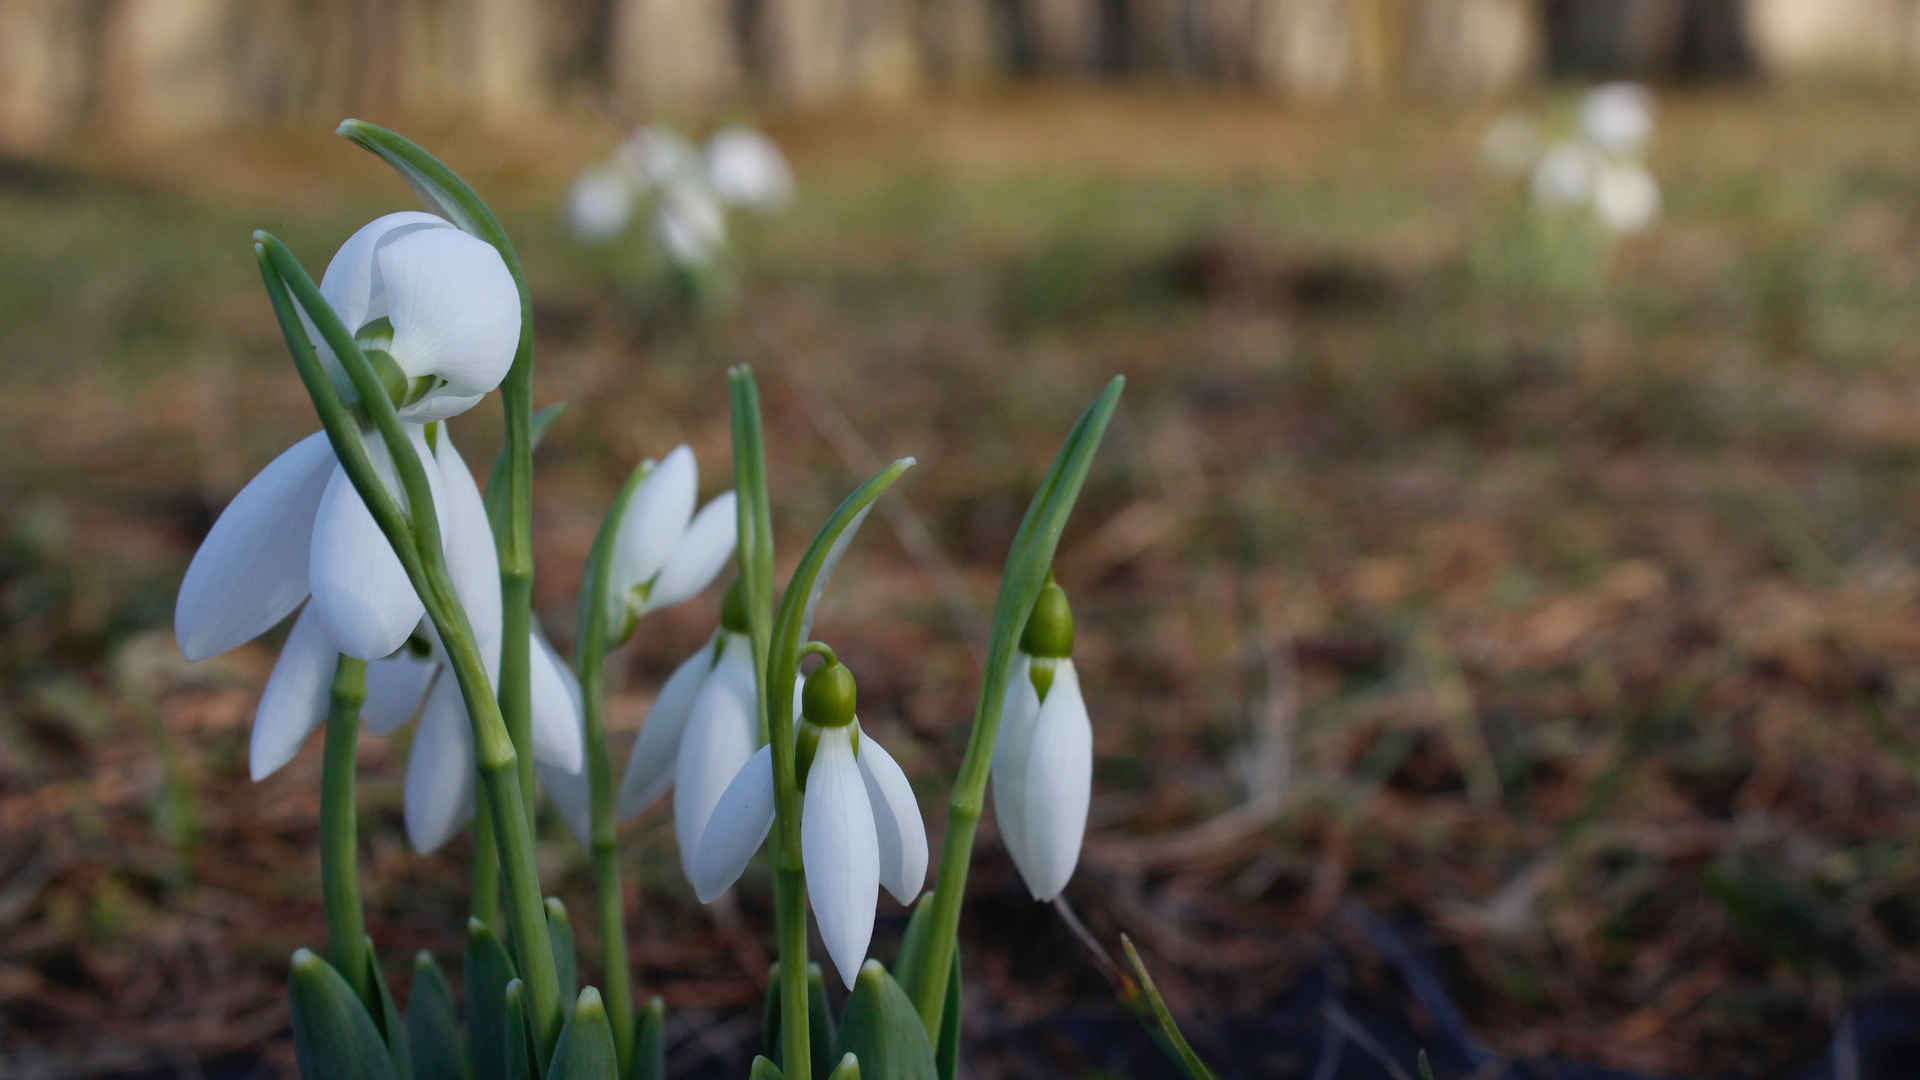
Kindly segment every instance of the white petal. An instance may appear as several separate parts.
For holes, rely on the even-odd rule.
[[[772,141],[757,132],[742,127],[731,127],[714,134],[705,151],[708,179],[716,194],[723,201],[765,210],[778,208],[791,200],[793,181],[789,166]]]
[[[643,126],[618,148],[615,157],[616,164],[628,171],[642,188],[664,183],[693,171],[697,167],[698,155],[692,145],[683,137],[672,131]]]
[[[859,511],[833,543],[824,558],[809,594],[802,618],[800,639],[804,642],[808,640],[820,602],[835,569],[847,551],[873,507],[873,502]]]
[[[583,848],[591,850],[591,827],[589,779],[584,770],[567,773],[535,760],[536,773],[551,802],[569,831]]]
[[[386,657],[401,646],[419,623],[425,610],[393,551],[343,469],[336,469],[326,488],[316,516],[309,565],[309,581],[319,613],[339,651],[369,661]],[[369,436],[365,441],[370,460],[397,502],[406,503],[392,461],[381,439]],[[409,426],[408,433],[432,487],[439,484],[439,473],[425,444],[422,429]]]
[[[454,398],[489,393],[505,377],[517,350],[521,327],[519,292],[501,256],[490,244],[456,229],[424,229],[404,235],[379,247],[376,257],[394,331],[390,353],[404,372],[411,377],[431,376],[444,381],[428,398],[443,394]],[[445,417],[423,400],[403,411],[403,417],[418,422]]]
[[[467,614],[490,676],[497,681],[502,640],[502,606],[498,560],[492,529],[476,481],[443,426],[439,433],[435,463],[441,479],[436,494],[436,511],[444,549],[455,592]]]
[[[297,618],[268,680],[256,712],[250,742],[250,774],[256,782],[276,771],[294,757],[307,739],[326,717],[330,702],[331,685],[338,656],[317,617],[308,609]]]
[[[673,552],[692,515],[697,491],[697,466],[691,448],[681,444],[649,472],[630,499],[615,537],[609,576],[610,621],[617,625],[630,589],[649,583],[659,572]]]
[[[668,181],[656,203],[653,224],[655,239],[675,264],[696,267],[705,266],[719,257],[725,249],[726,237],[724,209],[702,180],[692,177]]]
[[[763,747],[748,760],[723,791],[696,846],[689,871],[690,880],[701,903],[711,903],[737,880],[765,839],[774,820],[775,796],[770,747]]]
[[[622,232],[628,226],[637,192],[635,182],[626,170],[615,163],[589,168],[577,177],[570,189],[567,207],[568,223],[576,236],[591,243],[608,240]]]
[[[236,494],[197,549],[180,587],[175,616],[176,637],[187,659],[197,661],[221,653],[261,634],[287,616],[307,594],[309,554],[315,515],[336,460],[323,431],[305,438],[277,457]]]
[[[652,804],[666,789],[672,779],[681,740],[694,702],[714,665],[717,634],[673,671],[662,686],[649,710],[631,751],[618,794],[617,815],[622,821],[635,816]]]
[[[365,323],[387,315],[387,301],[377,269],[376,254],[380,247],[422,228],[454,229],[450,223],[434,215],[418,211],[404,211],[385,215],[360,228],[337,250],[324,273],[321,284],[321,293],[350,332],[357,332]]]
[[[1021,871],[1035,900],[1048,901],[1059,895],[1071,877],[1079,857],[1089,809],[1092,763],[1092,729],[1072,661],[1061,661],[1037,718],[1027,761],[1024,787],[1026,834],[1029,852]]]
[[[755,750],[757,728],[751,646],[745,635],[729,635],[720,661],[706,681],[692,706],[676,759],[674,778],[674,821],[683,867],[691,881],[692,854],[722,792]]]
[[[377,735],[388,735],[410,720],[418,710],[436,671],[442,670],[436,662],[417,658],[404,650],[390,658],[371,662],[367,668],[367,696],[362,712],[362,722],[366,729]],[[442,678],[452,678],[450,672]]]
[[[530,636],[530,661],[533,752],[536,762],[569,774],[581,774],[584,758],[584,732],[579,703],[580,694],[572,671],[561,661],[543,635],[536,632]]]
[[[651,611],[671,607],[691,597],[706,587],[729,561],[734,551],[737,521],[736,498],[730,490],[710,501],[693,519],[679,539],[672,554],[659,572],[645,602],[644,610]]]
[[[910,784],[902,769],[880,744],[862,730],[857,759],[871,806],[878,849],[881,884],[902,904],[911,904],[919,895],[925,881],[929,855],[924,823]]]
[[[404,813],[409,840],[417,851],[427,855],[443,844],[469,818],[474,804],[475,762],[470,722],[455,679],[443,677],[436,685],[426,705],[410,753],[405,780]]]
[[[851,989],[870,942],[879,886],[879,853],[871,804],[851,747],[851,725],[823,731],[806,783],[802,813],[802,855],[809,898],[824,946],[847,987]]]
[[[996,821],[1004,844],[1020,873],[1026,878],[1031,846],[1028,842],[1027,802],[1025,796],[1027,769],[1040,702],[1031,681],[1031,658],[1023,652],[1017,652],[1009,676],[991,771],[991,793]]]

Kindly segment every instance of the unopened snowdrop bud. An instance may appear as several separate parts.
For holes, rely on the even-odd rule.
[[[694,514],[698,483],[697,464],[690,448],[681,444],[650,470],[630,499],[618,525],[608,574],[607,619],[609,648],[627,640],[640,616],[684,602],[706,587],[733,555],[737,523],[735,495],[726,491]]]
[[[1003,841],[1035,900],[1050,901],[1063,890],[1078,861],[1090,802],[1093,733],[1072,659],[1073,622],[1064,591],[1049,580],[1029,617],[1009,677],[991,773],[992,798]]]
[[[912,903],[923,885],[929,858],[924,823],[904,772],[875,739],[863,737],[854,711],[857,695],[852,674],[828,653],[826,663],[807,676],[800,693],[802,711],[795,770],[804,790],[801,814],[802,856],[810,904],[829,955],[847,987],[852,988],[870,942],[878,892],[883,885],[901,903]],[[737,879],[773,824],[775,800],[771,747],[763,747],[744,765],[721,796],[694,852],[689,876],[702,902],[712,902]]]

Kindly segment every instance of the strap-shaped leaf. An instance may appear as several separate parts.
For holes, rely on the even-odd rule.
[[[364,953],[380,1006],[380,1012],[376,1019],[395,1065],[396,1075],[402,1080],[413,1080],[412,1062],[407,1029],[399,1009],[387,985],[384,974],[376,961],[372,941],[367,938]]]
[[[468,1075],[463,1037],[456,1012],[451,987],[430,953],[423,950],[416,956],[406,1023],[414,1080],[467,1080]]]
[[[1121,940],[1124,953],[1136,984],[1133,1004],[1144,1022],[1151,1020],[1150,1030],[1156,1030],[1163,1040],[1162,1048],[1189,1080],[1215,1080],[1214,1074],[1197,1055],[1178,1026],[1129,937],[1123,934]]]
[[[756,1056],[751,1064],[748,1080],[783,1080],[783,1075],[780,1069],[770,1060],[764,1056]]]
[[[596,988],[590,986],[580,991],[546,1074],[548,1080],[619,1080],[619,1068],[610,1025],[600,993]]]
[[[833,1049],[836,1042],[836,1024],[829,1004],[823,970],[816,962],[807,965],[808,987],[809,1046],[813,1075],[825,1077],[831,1070],[836,1060]],[[781,1015],[779,989],[779,965],[777,961],[770,969],[763,1009],[763,1047],[770,1053],[779,1053],[781,1048]]]
[[[857,1056],[852,1053],[846,1053],[828,1075],[828,1080],[859,1080],[861,1071]]]
[[[841,1020],[836,1058],[852,1053],[868,1075],[887,1080],[935,1080],[937,1074],[935,1056],[920,1017],[905,992],[877,960],[868,960],[861,969]]]
[[[463,975],[474,1080],[507,1080],[511,1075],[501,1042],[509,1028],[507,1013],[507,986],[517,978],[513,962],[494,931],[482,921],[469,920]],[[524,1030],[524,1020],[517,1026]]]
[[[962,1013],[962,991],[961,958],[956,949],[951,962],[946,1002],[943,1010],[939,1037],[935,1042],[936,1069],[940,1080],[956,1080],[960,1051],[960,1033]]]
[[[563,903],[556,897],[548,897],[545,901],[545,907],[549,936],[554,956],[560,991],[563,998],[573,998],[577,992],[577,962],[574,933]]]
[[[637,1014],[634,1056],[626,1080],[666,1080],[664,1023],[665,1009],[663,1000],[656,996]]]
[[[503,1070],[508,1080],[540,1080],[532,1044],[525,982],[516,978],[508,983],[503,992],[503,1027],[498,1045]],[[493,1041],[476,1032],[476,1041]]]
[[[304,1080],[398,1080],[398,1073],[374,1021],[346,981],[325,960],[304,947],[293,954],[289,979],[292,1023],[298,1065]]]

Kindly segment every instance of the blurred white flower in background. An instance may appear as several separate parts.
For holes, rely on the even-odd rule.
[[[710,187],[722,202],[760,210],[783,208],[793,197],[793,180],[790,168],[776,146],[765,135],[736,125],[722,130],[711,138],[705,152],[706,172]]]
[[[1611,233],[1626,233],[1643,229],[1658,218],[1662,202],[1659,184],[1643,161],[1654,127],[1654,103],[1650,90],[1636,83],[1616,82],[1593,87],[1580,98],[1561,132],[1548,131],[1525,115],[1505,113],[1487,131],[1481,143],[1482,158],[1495,170],[1508,176],[1525,176],[1533,205],[1550,214],[1582,211]]]
[[[625,231],[631,219],[637,189],[628,171],[618,165],[603,164],[589,168],[575,180],[570,190],[567,210],[568,222],[575,235],[589,242],[605,242]]]
[[[700,156],[691,143],[677,133],[665,129],[643,126],[635,131],[616,151],[615,162],[632,176],[641,192],[701,172]]]
[[[1582,136],[1595,146],[1611,154],[1626,154],[1636,151],[1651,135],[1654,123],[1652,93],[1643,85],[1627,82],[1614,82],[1595,87],[1586,94],[1580,105],[1579,118]]]
[[[1591,196],[1597,162],[1594,154],[1582,144],[1563,141],[1552,146],[1535,164],[1531,178],[1531,193],[1536,203],[1549,207],[1564,207],[1584,202]]]
[[[656,242],[674,263],[685,268],[697,268],[709,266],[716,262],[725,249],[726,241],[725,215],[720,202],[704,184],[688,182],[670,185],[663,190],[655,204],[653,226]]]
[[[1636,163],[1623,164],[1608,164],[1601,168],[1594,182],[1594,208],[1602,223],[1618,232],[1631,232],[1649,225],[1658,215],[1660,204],[1660,192],[1656,181],[1644,167]]]

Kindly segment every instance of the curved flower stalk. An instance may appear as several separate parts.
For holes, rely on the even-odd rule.
[[[775,144],[763,134],[742,126],[731,126],[714,133],[705,149],[705,169],[708,182],[721,202],[761,211],[771,211],[783,208],[791,201],[794,187],[791,169]]]
[[[871,939],[878,891],[882,886],[904,905],[917,899],[927,872],[928,848],[923,819],[905,774],[880,744],[862,731],[855,714],[856,687],[851,673],[827,651],[827,662],[806,677],[801,693],[803,722],[797,729],[797,769],[804,797],[801,813],[801,845],[808,897],[827,951],[848,989],[852,988]],[[710,903],[735,882],[773,827],[776,802],[772,747],[759,749],[725,788],[695,847],[689,876],[702,903]]]
[[[1071,655],[1074,628],[1065,595],[1056,583],[1046,585],[1025,628],[1009,677],[991,773],[992,801],[1004,842],[1035,900],[1050,901],[1061,893],[1078,863],[1090,802],[1092,762],[1092,729]]]
[[[176,607],[175,634],[188,660],[203,660],[265,633],[312,595],[310,611],[338,652],[372,662],[401,648],[426,612],[399,562],[337,460],[324,433],[314,433],[279,456],[236,495],[197,551],[183,580]],[[411,212],[384,216],[359,230],[335,253],[320,289],[374,360],[424,462],[431,458],[422,424],[464,412],[501,381],[510,365],[520,332],[517,293],[497,251],[431,215]],[[363,421],[361,435],[369,457],[398,503],[406,500],[390,454]],[[355,401],[339,363],[321,341],[316,349],[344,399]]]

